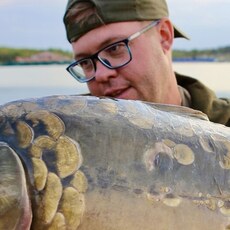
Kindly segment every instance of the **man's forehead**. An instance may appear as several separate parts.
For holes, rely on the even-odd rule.
[[[96,51],[114,42],[124,39],[141,28],[142,23],[138,21],[134,21],[132,22],[120,22],[108,24],[94,29],[88,32],[82,36],[77,40],[74,42],[72,42],[72,45],[77,55],[78,55],[84,52],[91,52],[96,50]]]

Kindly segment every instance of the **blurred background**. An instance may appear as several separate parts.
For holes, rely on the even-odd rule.
[[[75,94],[87,92],[87,87],[76,82],[65,70],[66,67],[71,60],[71,47],[66,38],[63,21],[63,17],[67,1],[68,0],[0,0],[0,26],[1,30],[0,43],[0,50],[7,48],[0,56],[4,57],[10,53],[9,49],[34,49],[43,51],[55,49],[67,52],[69,59],[65,62],[60,63],[54,62],[49,65],[42,63],[34,65],[30,63],[30,65],[17,65],[0,63],[0,103],[4,103],[13,100],[30,97],[37,97],[55,94]],[[176,39],[174,45],[174,49],[178,58],[175,59],[174,66],[175,70],[181,73],[198,78],[207,84],[216,91],[219,96],[230,96],[230,59],[223,58],[223,51],[229,50],[227,54],[230,58],[230,13],[229,15],[230,4],[230,0],[168,0],[170,18],[176,26],[184,32],[191,38],[189,41],[184,39]],[[221,50],[221,56],[205,56],[212,49],[212,55]],[[185,51],[189,54],[189,59],[181,58],[181,51],[184,55]],[[201,51],[206,50],[205,55]]]

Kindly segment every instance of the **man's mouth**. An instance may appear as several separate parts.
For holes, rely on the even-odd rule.
[[[122,98],[122,97],[129,88],[128,86],[128,88],[113,90],[109,90],[105,92],[105,96],[110,97],[118,98]]]

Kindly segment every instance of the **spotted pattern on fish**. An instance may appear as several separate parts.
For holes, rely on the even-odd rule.
[[[136,101],[118,100],[90,97],[68,96],[56,96],[9,103],[0,107],[0,173],[5,176],[0,178],[0,229],[32,229],[71,229],[84,230],[88,229],[103,230],[137,230],[141,229],[150,230],[154,227],[159,230],[174,229],[184,229],[221,230],[230,229],[230,162],[230,135],[229,128],[209,122],[206,117],[198,112],[179,107],[152,104]]]
[[[7,129],[11,128],[14,131],[10,134],[5,135],[5,139],[15,138],[20,154],[22,161],[30,166],[29,170],[30,178],[30,188],[33,194],[32,203],[33,210],[36,210],[33,215],[32,229],[57,229],[57,226],[63,225],[64,229],[77,229],[82,220],[85,208],[85,201],[84,194],[87,189],[87,180],[83,172],[79,170],[83,160],[80,147],[78,143],[65,135],[65,126],[61,118],[51,112],[44,110],[26,113],[20,120],[13,121],[10,123],[6,123],[5,130],[3,127],[3,133],[7,133]],[[4,208],[7,204],[6,200],[2,205]],[[2,209],[0,213],[6,213]]]

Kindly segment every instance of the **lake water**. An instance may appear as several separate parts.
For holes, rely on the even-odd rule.
[[[69,95],[87,93],[88,90],[85,84],[80,84],[69,75],[65,69],[66,65],[46,65],[42,66],[0,66],[0,104],[19,99],[39,97],[53,95],[62,95],[64,94]],[[197,78],[214,90],[220,97],[230,97],[230,63],[214,63],[174,63],[174,68],[177,72]]]

